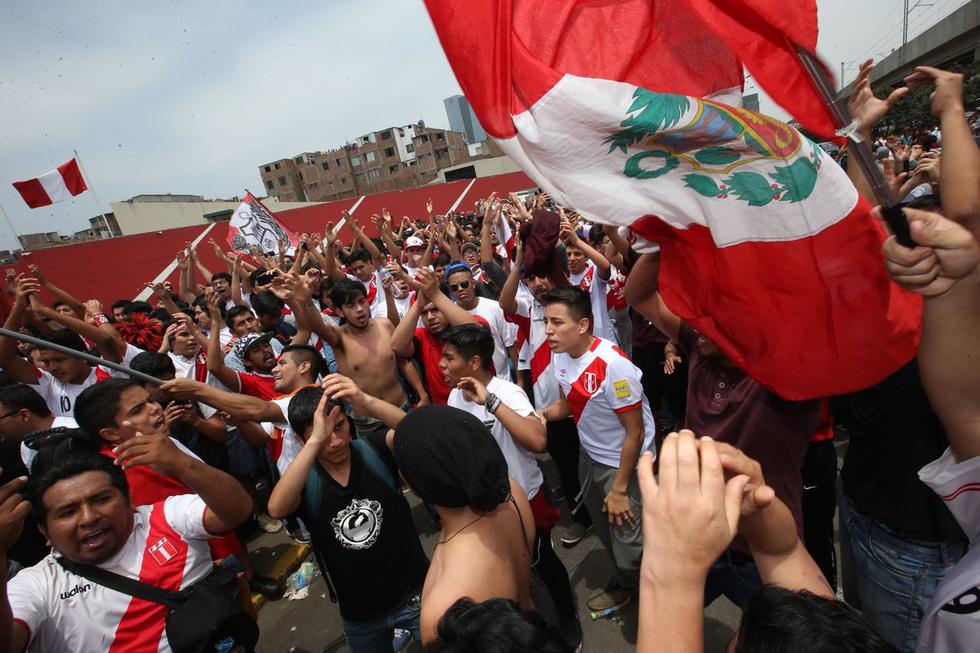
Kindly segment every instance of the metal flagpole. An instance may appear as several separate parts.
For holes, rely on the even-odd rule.
[[[854,154],[854,158],[868,181],[880,205],[882,216],[900,244],[911,248],[916,245],[911,239],[908,222],[894,193],[874,159],[870,146],[859,133],[857,123],[850,116],[846,106],[838,102],[833,89],[833,85],[819,61],[808,51],[798,44],[794,44],[797,55],[804,69],[818,91],[828,110],[839,135],[849,139],[848,152]]]
[[[165,381],[138,371],[133,370],[125,366],[97,357],[93,355],[15,331],[0,328],[0,335],[27,342],[39,347],[56,351],[71,356],[83,359],[93,364],[107,367],[126,374],[135,379],[161,386]]]
[[[13,226],[11,221],[2,204],[0,204],[0,214],[2,214],[4,219],[6,223],[10,229],[14,237],[14,248],[10,249],[12,253],[20,244],[17,233]]]
[[[104,223],[111,237],[115,236],[110,224],[108,222],[105,212],[101,203],[98,198],[93,186],[87,173],[86,173],[77,150],[73,150],[74,155],[89,191],[91,192],[99,210]]]

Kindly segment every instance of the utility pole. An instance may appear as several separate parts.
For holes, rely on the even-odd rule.
[[[844,85],[844,74],[845,65],[843,61],[840,64],[841,71],[839,81],[839,92],[843,91]]]
[[[903,17],[903,32],[902,43],[903,49],[907,42],[908,28],[908,18],[910,10],[909,7],[909,0],[903,0],[904,4]]]

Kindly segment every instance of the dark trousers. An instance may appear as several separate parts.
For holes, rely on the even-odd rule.
[[[670,432],[683,428],[686,411],[687,376],[687,360],[675,366],[674,374],[668,375],[663,372],[663,364],[665,359],[663,346],[645,347],[634,345],[632,352],[632,361],[642,372],[642,384],[645,395],[649,401],[656,421],[658,447],[663,438]]]
[[[586,527],[592,526],[592,521],[584,507],[574,512],[576,497],[580,494],[581,487],[578,471],[579,451],[580,447],[577,429],[571,417],[559,421],[547,422],[547,450],[555,464],[562,484],[563,492],[570,510],[573,510],[573,519]]]
[[[571,587],[568,572],[554,550],[551,539],[551,529],[545,531],[541,530],[537,531],[534,546],[533,570],[541,580],[552,597],[558,617],[562,623],[577,618],[577,607]]]
[[[834,440],[810,441],[802,468],[803,490],[802,503],[804,543],[808,551],[820,568],[833,589],[837,589],[837,563],[834,542],[834,517],[837,504],[836,494],[837,458]]]

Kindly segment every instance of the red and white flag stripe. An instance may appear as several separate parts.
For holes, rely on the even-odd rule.
[[[86,185],[78,164],[77,159],[73,158],[53,170],[37,178],[13,182],[14,186],[30,208],[37,208],[65,201],[87,190]]]

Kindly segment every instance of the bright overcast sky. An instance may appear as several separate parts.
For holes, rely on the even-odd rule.
[[[442,99],[460,92],[420,0],[328,0],[279,3],[218,1],[137,3],[106,0],[62,3],[6,0],[0,30],[0,201],[18,233],[57,231],[67,234],[88,227],[87,219],[100,213],[91,192],[54,206],[29,210],[9,182],[41,175],[70,158],[75,148],[106,211],[109,203],[145,193],[182,193],[216,197],[240,196],[246,187],[262,193],[258,165],[302,152],[327,149],[375,129],[424,119],[429,126],[448,127]],[[901,41],[902,0],[820,0],[820,54],[835,73],[845,61],[848,80],[854,76],[856,61],[874,53],[880,59]],[[917,8],[910,17],[910,35],[915,35],[966,1],[931,0],[933,6]],[[16,245],[7,225],[0,221],[0,249]],[[786,116],[769,102],[762,110]]]

